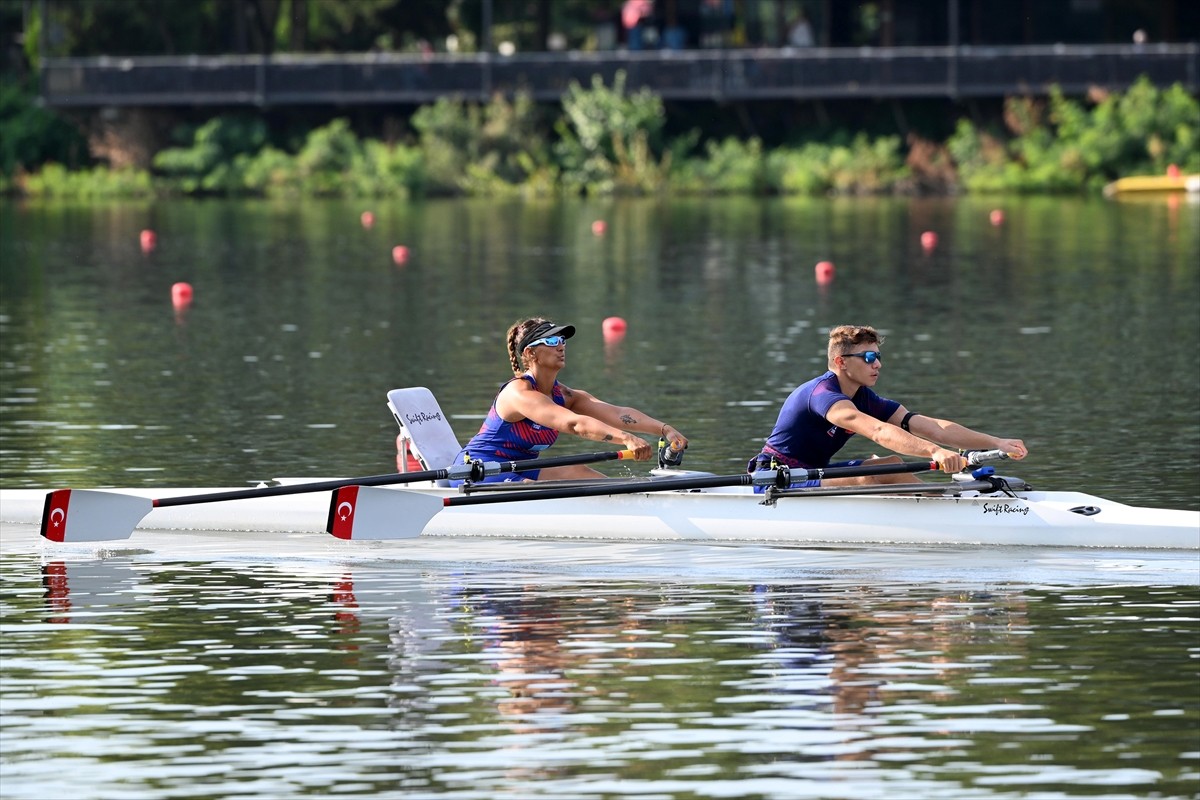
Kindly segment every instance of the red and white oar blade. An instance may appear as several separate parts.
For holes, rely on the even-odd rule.
[[[444,506],[443,498],[401,490],[356,485],[335,490],[332,494],[327,532],[338,538],[349,540],[394,540],[418,537],[426,525]]]
[[[63,543],[129,539],[138,523],[153,509],[153,500],[119,493],[94,490],[62,489],[48,493],[40,529],[41,535],[51,541]]]

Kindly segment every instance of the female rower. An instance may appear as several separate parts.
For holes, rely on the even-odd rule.
[[[573,434],[592,441],[617,443],[632,451],[637,461],[648,460],[656,450],[636,433],[652,434],[667,440],[676,452],[686,448],[688,440],[673,427],[631,407],[611,405],[582,390],[570,388],[556,380],[565,363],[566,340],[574,336],[575,328],[538,317],[517,322],[507,331],[507,346],[514,377],[505,383],[497,395],[480,430],[457,455],[456,463],[462,463],[464,457],[486,461],[511,461],[532,459],[556,441],[560,433]],[[487,476],[484,482],[495,482],[547,479],[585,479],[606,477],[587,465],[570,465]]]

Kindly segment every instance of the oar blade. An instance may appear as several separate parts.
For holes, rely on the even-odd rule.
[[[429,522],[445,505],[442,497],[401,490],[360,486],[350,486],[339,489],[332,493],[327,532],[338,538],[348,540],[398,540],[418,537]]]
[[[119,493],[94,490],[62,489],[51,492],[47,495],[40,531],[42,536],[51,541],[63,543],[120,540],[129,538],[138,524],[153,508],[153,500]]]

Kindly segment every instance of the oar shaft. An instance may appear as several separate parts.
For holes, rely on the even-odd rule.
[[[689,476],[633,482],[617,482],[599,481],[593,486],[577,486],[526,490],[510,495],[503,493],[446,497],[443,501],[444,507],[452,507],[531,500],[570,498],[678,490],[687,490],[752,485],[777,480],[778,470],[762,470],[756,473],[746,473],[731,475]],[[919,472],[938,468],[937,462],[924,462],[907,462],[860,466],[834,467],[822,469],[797,469],[790,472],[792,482],[827,478]]]
[[[517,472],[555,467],[594,463],[609,460],[625,460],[634,458],[634,452],[630,450],[620,450],[597,453],[555,456],[525,460],[504,462],[499,462],[499,473]],[[491,466],[491,462],[487,462],[487,466]]]
[[[932,461],[873,464],[851,466],[831,467],[812,469],[795,468],[791,470],[793,482],[800,480],[820,480],[844,477],[859,477],[877,475],[912,473],[939,469],[938,462]]]
[[[427,470],[420,472],[386,474],[361,478],[341,479],[308,483],[216,492],[205,494],[170,497],[153,500],[153,507],[164,507],[207,503],[243,499],[249,499],[289,495],[334,490],[351,485],[377,486],[419,481],[440,479],[445,470]]]
[[[367,486],[377,486],[447,479],[454,471],[451,467],[405,473],[395,473],[364,477],[268,487],[254,488],[156,499],[151,502],[154,507],[163,507],[290,495],[324,491],[331,491],[354,485]],[[482,465],[485,474],[511,473],[550,467],[594,463],[608,460],[633,459],[633,452],[629,450],[619,450],[585,454],[578,454],[504,462],[488,462]]]
[[[894,463],[868,464],[853,466],[830,467],[814,469],[795,468],[791,470],[791,478],[793,482],[804,480],[820,480],[844,477],[859,477],[877,475],[912,473],[937,470],[941,467],[935,460],[928,461],[903,461]],[[962,454],[966,459],[969,466],[976,466],[992,461],[1007,459],[1010,455],[1000,450],[976,451],[967,451]]]
[[[843,486],[824,488],[818,487],[777,490],[772,494],[772,498],[791,498],[821,496],[852,496],[898,494],[920,494],[953,495],[968,491],[994,491],[996,487],[988,481],[977,480],[959,483],[943,484],[917,482],[913,483]]]
[[[463,496],[444,497],[443,506],[451,507],[532,500],[570,498],[664,491],[680,489],[684,490],[745,485],[752,485],[754,478],[749,472],[735,475],[667,478],[627,483],[614,483],[599,481],[593,486],[581,486],[528,490],[509,495],[503,493]]]

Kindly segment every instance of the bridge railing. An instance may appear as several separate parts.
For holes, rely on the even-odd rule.
[[[1139,45],[791,49],[533,53],[510,56],[382,53],[336,55],[214,56],[46,59],[41,74],[41,98],[50,107],[231,105],[235,106],[423,104],[446,96],[484,102],[497,92],[510,96],[521,90],[539,101],[557,100],[573,82],[588,86],[596,75],[610,85],[619,70],[626,73],[628,90],[648,88],[666,100],[734,100],[952,97],[995,97],[1015,94],[1044,95],[1053,84],[1072,96],[1096,86],[1120,91],[1144,74],[1161,87],[1179,82],[1192,93],[1200,89],[1200,43]]]

